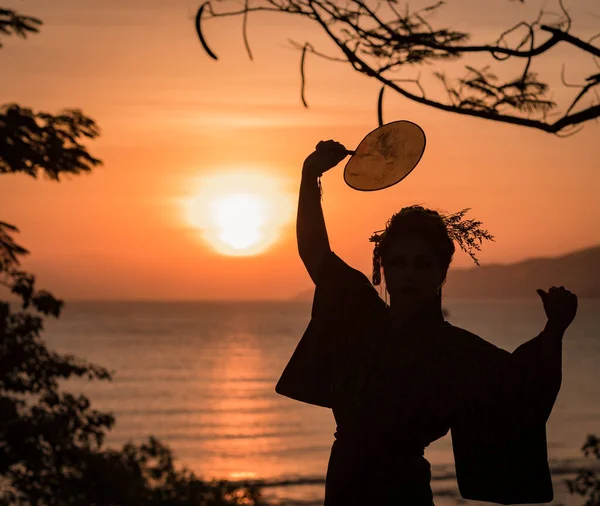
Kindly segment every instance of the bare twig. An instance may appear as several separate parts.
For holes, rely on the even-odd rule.
[[[248,16],[249,0],[245,0],[245,6],[243,16],[243,24],[242,22],[243,30],[243,37],[245,46],[250,59],[251,60],[253,60],[252,52],[251,51],[248,40],[247,33],[247,24]]]
[[[211,50],[206,41],[203,34],[201,25],[202,21],[203,12],[206,7],[211,8],[210,3],[206,1],[198,10],[195,19],[196,32],[197,32],[200,42],[206,52],[212,59],[217,60],[218,58],[215,53]]]
[[[556,136],[560,138],[566,138],[571,137],[582,131],[584,129],[584,125],[579,125],[581,126],[574,127],[571,132],[559,132],[555,133]]]
[[[383,117],[383,96],[385,88],[385,86],[383,86],[380,90],[379,94],[378,95],[378,103],[377,107],[378,115],[378,125],[381,126],[384,124]]]
[[[567,26],[565,30],[563,31],[567,32],[571,29],[572,23],[572,19],[565,7],[563,3],[563,0],[558,0],[560,6],[562,11],[564,14],[567,20]]]
[[[291,45],[292,45],[298,49],[303,50],[306,46],[306,50],[319,57],[327,60],[332,61],[343,63],[347,63],[347,59],[340,58],[327,55],[316,50],[309,43],[301,44],[296,42],[291,39],[288,39]]]
[[[305,59],[307,48],[311,47],[309,43],[306,43],[303,48],[302,52],[300,65],[301,81],[301,99],[304,107],[309,108],[305,99],[305,74],[304,69],[305,63]]]

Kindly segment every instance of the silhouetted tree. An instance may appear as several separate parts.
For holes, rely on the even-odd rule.
[[[313,21],[337,47],[337,54],[329,55],[317,50],[310,42],[300,43],[291,40],[292,45],[301,51],[301,100],[306,108],[304,66],[307,53],[335,62],[350,64],[356,71],[380,82],[382,86],[379,94],[378,107],[379,125],[383,124],[382,111],[383,91],[388,89],[418,103],[445,111],[528,127],[552,133],[573,133],[576,126],[600,116],[600,98],[597,91],[600,80],[599,65],[594,58],[600,58],[600,48],[592,44],[598,35],[586,41],[571,33],[572,20],[562,2],[558,0],[562,14],[554,22],[546,21],[553,14],[541,11],[535,20],[521,22],[505,30],[490,44],[470,44],[471,34],[435,25],[432,17],[447,3],[442,1],[418,10],[410,10],[407,4],[400,8],[398,0],[246,0],[241,9],[236,1],[218,0],[219,8],[228,3],[232,7],[216,12],[208,0],[199,9],[196,16],[196,27],[201,43],[209,56],[218,59],[203,37],[202,20],[231,16],[243,16],[243,37],[250,59],[252,55],[247,38],[246,27],[249,13],[269,11],[289,14]],[[559,45],[569,45],[590,58],[590,74],[582,84],[568,84],[561,73],[563,85],[574,89],[572,98],[556,119],[558,105],[550,98],[554,90],[546,83],[541,81],[533,70],[533,63]],[[420,73],[414,78],[394,78],[400,70],[405,76],[411,68],[466,59],[478,55],[487,55],[495,60],[494,68],[499,68],[501,62],[522,61],[522,70],[517,74],[502,80],[490,65],[477,67],[474,63],[464,63],[464,76],[453,79],[438,67],[432,73],[433,80],[424,83]],[[511,36],[520,38],[512,45],[508,40]],[[431,92],[437,82],[438,92]],[[465,8],[457,3],[456,10]]]
[[[596,475],[597,467],[595,471],[591,466],[590,468],[583,468],[578,470],[578,474],[575,479],[566,481],[570,493],[579,495],[586,499],[584,506],[600,506],[600,477]],[[600,437],[593,435],[588,435],[586,440],[581,450],[587,458],[593,456],[600,461]]]
[[[171,451],[154,438],[141,445],[127,444],[120,450],[107,449],[104,445],[106,435],[115,422],[113,415],[92,409],[89,398],[64,391],[59,382],[71,378],[107,381],[111,379],[110,371],[70,355],[61,355],[48,349],[41,336],[45,317],[60,317],[64,303],[49,292],[36,287],[35,276],[21,269],[21,258],[29,252],[13,240],[18,229],[13,225],[0,221],[0,284],[5,295],[11,294],[18,299],[18,311],[14,311],[9,302],[0,300],[0,505],[26,505],[168,506],[262,504],[259,488],[254,485],[221,481],[202,481],[186,469],[175,469]],[[67,110],[58,115],[32,111],[15,104],[0,105],[0,173],[24,173],[35,178],[41,173],[58,182],[61,174],[78,174],[90,171],[102,162],[89,154],[82,141],[99,136],[97,124],[78,110]],[[17,34],[23,36],[37,31],[42,21],[0,8],[0,34]]]

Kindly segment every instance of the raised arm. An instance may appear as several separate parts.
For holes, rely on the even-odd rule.
[[[341,144],[332,140],[318,142],[315,151],[306,158],[303,166],[300,186],[296,227],[298,248],[299,254],[312,280],[316,284],[318,272],[323,260],[331,251],[321,203],[318,179],[323,173],[336,166],[348,153],[345,147]]]
[[[501,350],[482,340],[476,342],[477,352],[473,356],[480,371],[471,375],[470,384],[464,387],[474,392],[476,410],[489,414],[491,421],[495,415],[497,420],[496,426],[515,423],[526,425],[546,423],[551,413],[562,383],[562,343],[565,332],[575,317],[577,310],[577,297],[562,287],[553,287],[547,292],[538,289],[548,319],[544,329],[535,337],[523,343],[511,353]]]
[[[562,355],[562,341],[564,334],[573,321],[576,315],[578,306],[578,301],[577,296],[562,286],[558,287],[553,286],[546,292],[540,288],[536,291],[542,300],[546,315],[548,319],[544,329],[541,335],[544,337],[542,347],[542,359],[549,364],[560,362]]]

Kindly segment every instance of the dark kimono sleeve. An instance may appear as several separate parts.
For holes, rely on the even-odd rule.
[[[518,347],[512,354],[470,334],[461,370],[456,411],[451,426],[452,441],[459,489],[463,498],[505,504],[545,503],[553,500],[553,491],[547,456],[546,424],[561,385],[561,360],[560,353],[551,360],[544,358],[542,347],[544,333]]]
[[[349,346],[357,325],[375,305],[384,303],[367,277],[359,271],[350,267],[334,253],[330,252],[323,262],[317,277],[310,322],[284,370],[275,388],[276,392],[296,400],[323,407],[333,408],[333,380],[335,359],[342,349]]]

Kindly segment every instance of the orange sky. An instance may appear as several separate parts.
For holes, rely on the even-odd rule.
[[[271,299],[290,296],[312,285],[296,252],[294,215],[302,162],[319,140],[333,138],[352,148],[376,125],[377,84],[341,65],[309,57],[306,67],[308,111],[300,104],[299,52],[290,47],[286,39],[310,40],[333,55],[334,49],[310,23],[280,15],[254,15],[249,18],[249,36],[255,60],[247,59],[241,34],[241,18],[214,20],[206,24],[206,36],[220,61],[211,61],[199,46],[193,25],[196,2],[146,0],[79,2],[3,1],[3,5],[44,19],[42,33],[27,40],[2,38],[0,102],[14,102],[55,113],[63,107],[80,107],[100,124],[103,136],[89,145],[92,154],[105,162],[91,174],[56,183],[20,176],[3,176],[0,188],[1,219],[20,227],[19,242],[33,252],[24,266],[37,274],[41,286],[64,298]],[[384,120],[409,119],[421,124],[427,135],[427,150],[417,170],[400,184],[381,192],[359,193],[344,185],[342,174],[343,164],[323,177],[324,205],[332,248],[353,266],[370,273],[370,232],[382,228],[387,218],[405,204],[421,203],[450,213],[467,206],[497,238],[479,256],[482,263],[514,261],[532,256],[553,255],[600,243],[599,124],[590,122],[578,135],[563,140],[541,132],[436,111],[387,93]],[[290,214],[278,229],[276,242],[261,255],[228,258],[214,251],[182,215],[179,202],[193,194],[203,176],[259,169],[279,184]],[[475,0],[463,0],[460,11],[451,5],[438,16],[453,28],[467,31],[476,26],[476,40],[489,40],[523,16],[536,11],[540,2],[516,3],[494,0],[482,11],[474,10]],[[544,58],[537,70],[559,83],[561,61],[567,61],[567,78],[574,83],[599,70],[590,59],[577,58],[577,52],[564,47]],[[566,1],[574,17],[573,33],[589,38],[599,21],[591,16],[596,0]],[[470,266],[470,259],[459,251],[454,265]],[[565,90],[559,87],[554,97],[564,104]]]

